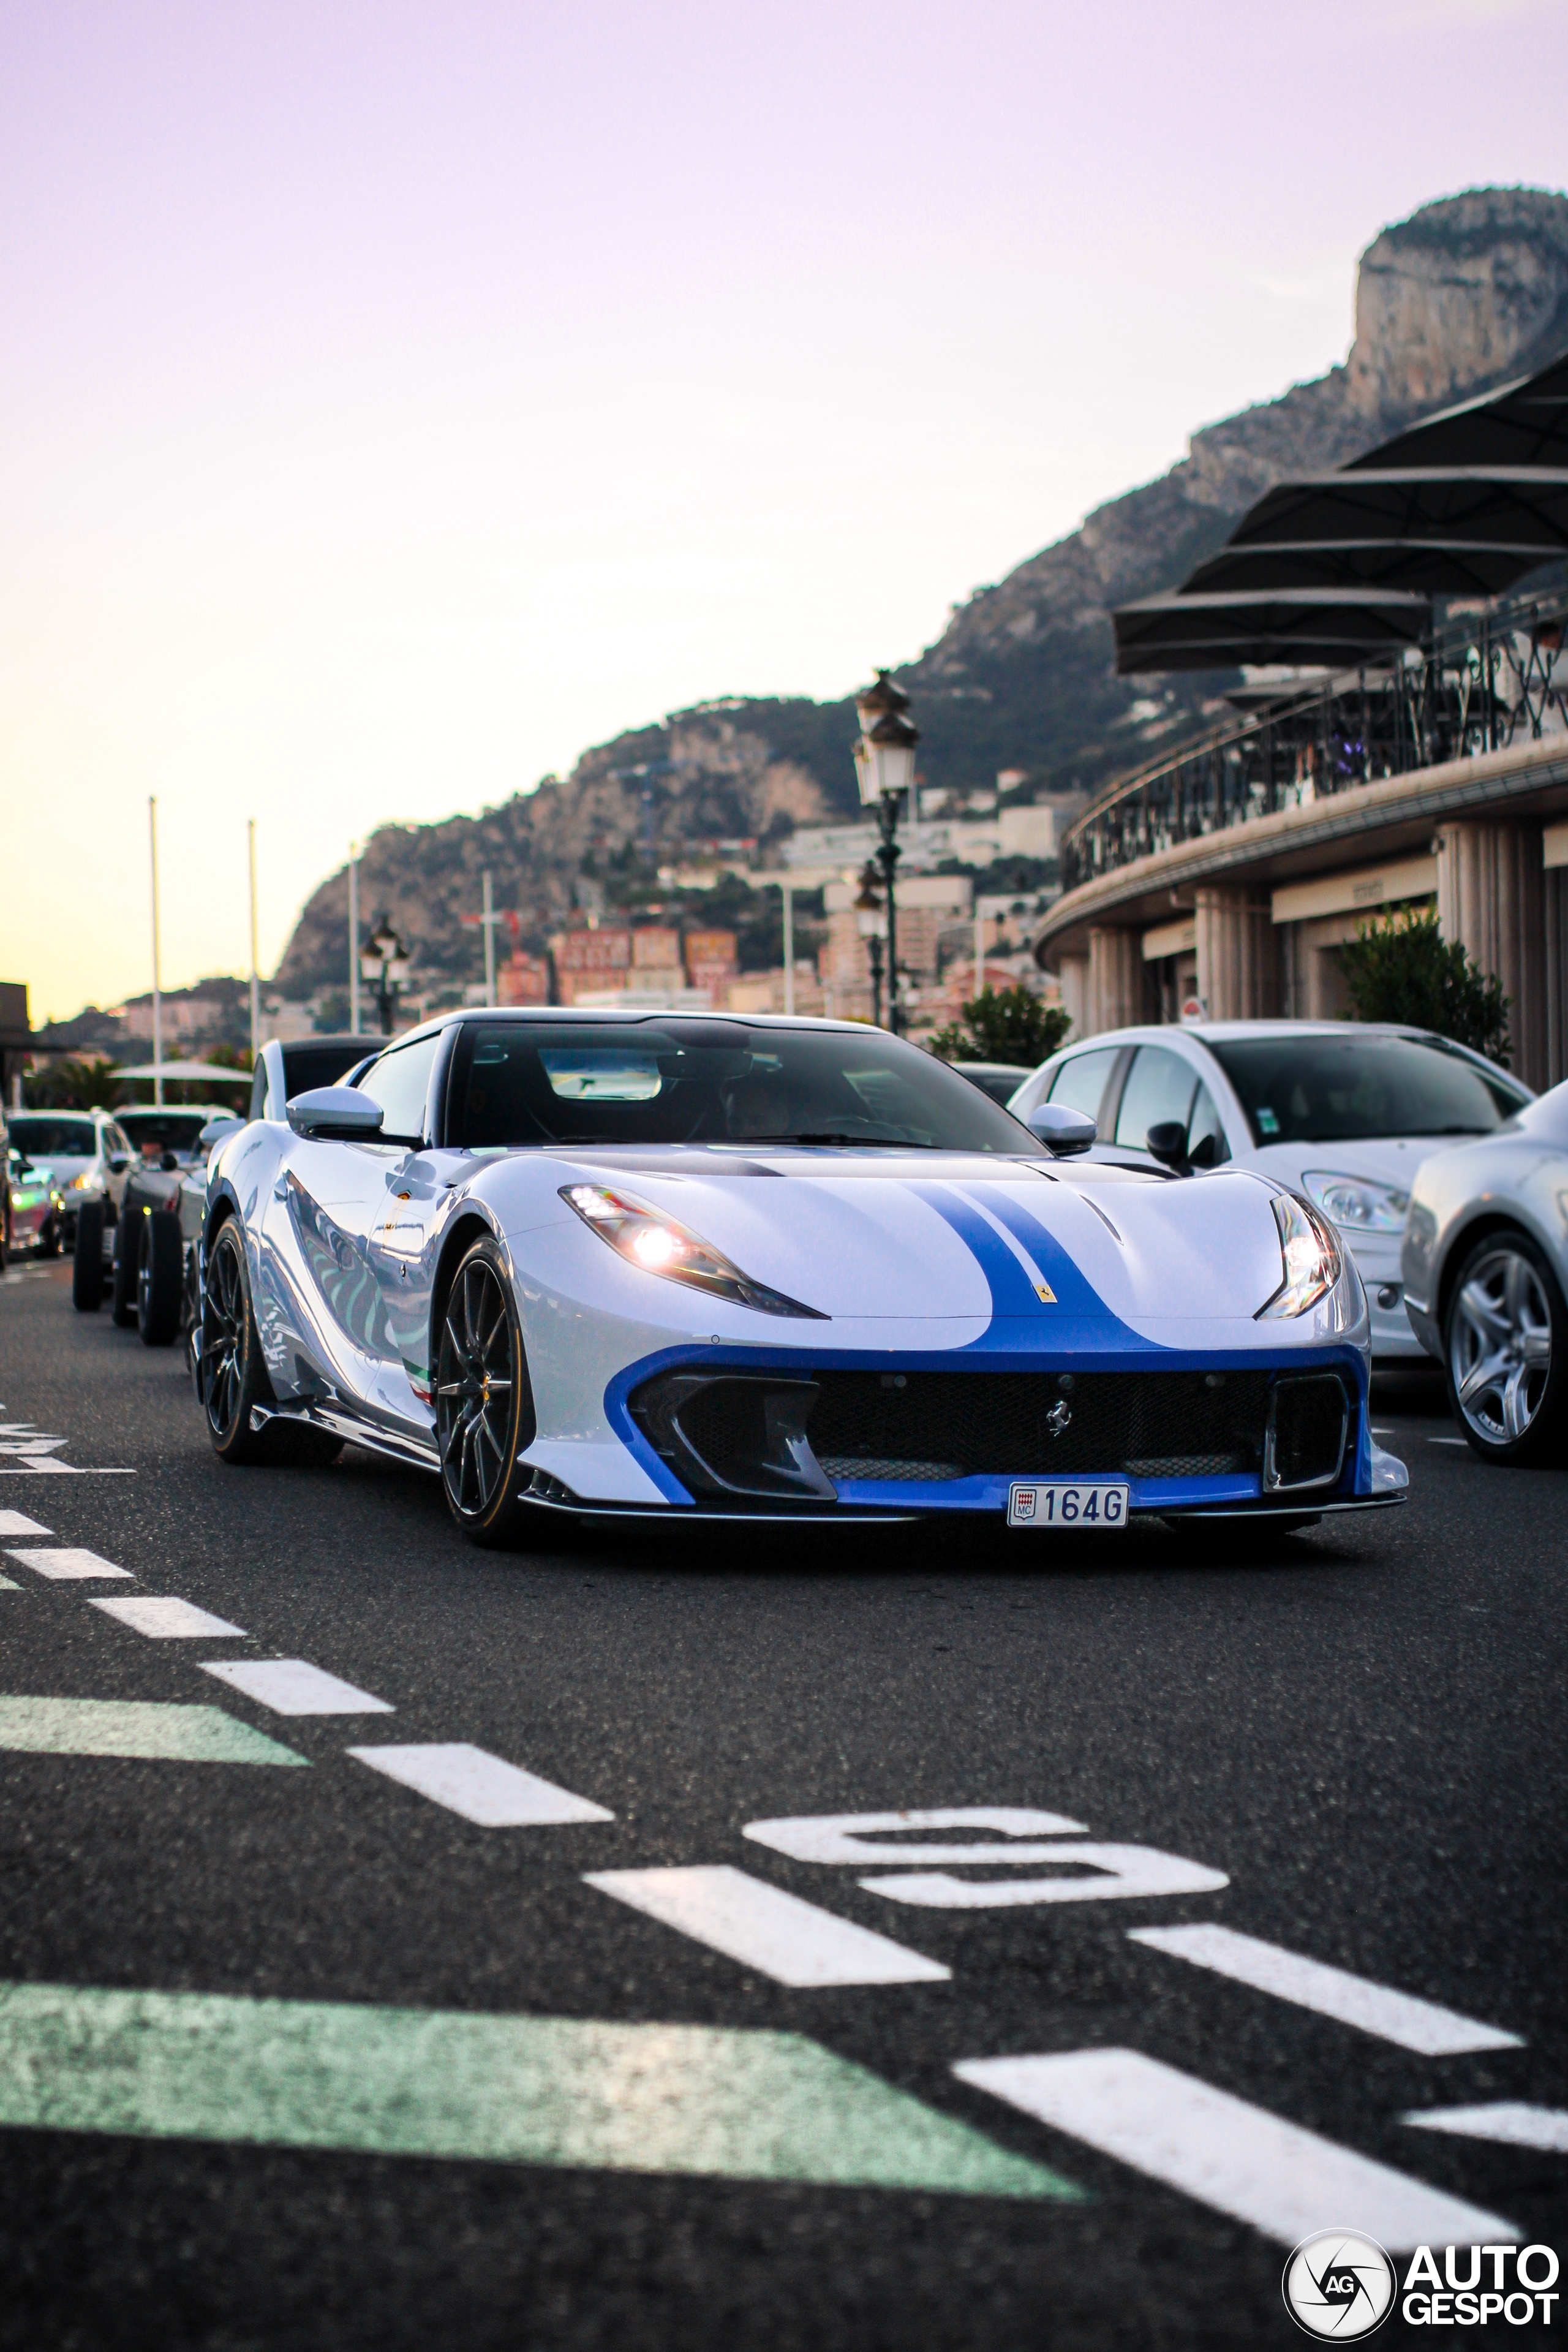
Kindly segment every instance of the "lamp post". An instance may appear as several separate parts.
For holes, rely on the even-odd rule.
[[[874,859],[885,890],[888,989],[888,1026],[896,1034],[899,1029],[896,938],[895,871],[900,853],[895,835],[902,802],[913,806],[915,748],[920,733],[908,718],[909,699],[885,669],[879,669],[874,684],[857,694],[855,703],[862,731],[853,750],[862,804],[877,811],[881,841]]]
[[[409,951],[384,915],[365,947],[360,961],[361,972],[376,997],[382,1035],[391,1036],[394,1009],[410,972]]]
[[[876,863],[869,861],[862,871],[860,891],[855,902],[860,931],[866,941],[871,968],[873,1025],[882,1025],[882,992],[883,963],[882,917],[883,901],[877,887],[879,877]]]

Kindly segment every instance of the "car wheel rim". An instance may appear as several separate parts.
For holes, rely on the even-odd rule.
[[[502,1286],[493,1268],[481,1259],[460,1273],[444,1318],[437,1377],[437,1438],[444,1479],[454,1507],[465,1518],[481,1517],[488,1511],[507,1472],[515,1385],[511,1327]]]
[[[1550,1306],[1538,1271],[1519,1251],[1501,1247],[1480,1259],[1469,1274],[1456,1300],[1450,1336],[1450,1372],[1460,1412],[1468,1426],[1490,1444],[1510,1444],[1525,1436],[1540,1410],[1551,1370],[1552,1332]]]
[[[220,1241],[208,1265],[204,1317],[203,1357],[206,1370],[207,1411],[210,1425],[219,1437],[227,1435],[237,1410],[242,1380],[244,1292],[237,1254],[233,1244]]]
[[[147,1319],[150,1310],[152,1278],[150,1236],[144,1236],[138,1256],[137,1277],[137,1299],[139,1314],[143,1320]]]

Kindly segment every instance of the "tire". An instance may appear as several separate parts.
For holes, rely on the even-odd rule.
[[[102,1252],[103,1241],[103,1210],[101,1202],[84,1202],[77,1211],[71,1303],[78,1311],[95,1312],[101,1307],[104,1292]]]
[[[61,1254],[62,1244],[59,1223],[52,1214],[44,1229],[40,1241],[40,1254],[43,1258],[50,1260],[57,1258]]]
[[[251,1427],[252,1408],[277,1402],[264,1363],[251,1305],[243,1233],[232,1216],[219,1228],[207,1259],[203,1314],[204,1408],[213,1445],[220,1459],[232,1465],[324,1466],[337,1458],[344,1441],[303,1424],[272,1422],[258,1431]]]
[[[486,1237],[471,1247],[458,1265],[444,1308],[436,1361],[436,1431],[444,1491],[455,1523],[467,1540],[486,1549],[516,1546],[523,1538],[530,1515],[517,1499],[518,1455],[534,1436],[535,1419],[521,1330],[508,1271],[497,1244]]]
[[[183,1265],[183,1239],[177,1212],[151,1211],[143,1217],[138,1254],[136,1318],[141,1339],[149,1348],[172,1345],[180,1327]]]
[[[1451,1411],[1472,1450],[1482,1459],[1503,1467],[1562,1460],[1568,1426],[1568,1311],[1551,1265],[1533,1240],[1516,1227],[1492,1232],[1475,1245],[1459,1267],[1445,1313],[1444,1363]]]
[[[118,1328],[129,1328],[138,1320],[137,1291],[141,1242],[148,1213],[144,1209],[122,1204],[115,1233],[111,1297],[111,1319]]]

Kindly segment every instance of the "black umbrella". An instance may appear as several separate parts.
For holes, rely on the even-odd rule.
[[[1181,593],[1260,593],[1275,589],[1363,587],[1428,593],[1490,595],[1509,588],[1531,570],[1568,551],[1568,468],[1387,468],[1338,473],[1280,484],[1255,504],[1219,552],[1195,572]]]
[[[1354,471],[1417,467],[1568,467],[1568,353],[1534,374],[1438,414],[1380,446],[1345,469]]]
[[[1430,635],[1431,604],[1426,596],[1379,590],[1348,588],[1287,591],[1266,594],[1165,593],[1117,609],[1113,614],[1119,675],[1180,669],[1217,669],[1248,664],[1284,663],[1342,668],[1388,658]]]

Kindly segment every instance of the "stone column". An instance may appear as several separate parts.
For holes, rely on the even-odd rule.
[[[1446,940],[1459,942],[1482,972],[1497,977],[1508,999],[1511,1067],[1528,1085],[1539,1088],[1550,1083],[1544,887],[1540,822],[1463,820],[1449,822],[1438,838],[1437,906],[1440,929]]]
[[[1279,1003],[1278,953],[1268,898],[1236,887],[1199,887],[1196,893],[1196,928],[1198,995],[1206,1002],[1209,1020],[1228,1020],[1275,1016]]]
[[[1072,954],[1061,956],[1057,969],[1062,1004],[1071,1024],[1071,1034],[1075,1038],[1088,1034],[1088,985],[1089,960],[1086,955]]]
[[[1129,929],[1095,927],[1090,929],[1086,1035],[1138,1023],[1143,1019],[1144,977],[1140,933]]]

